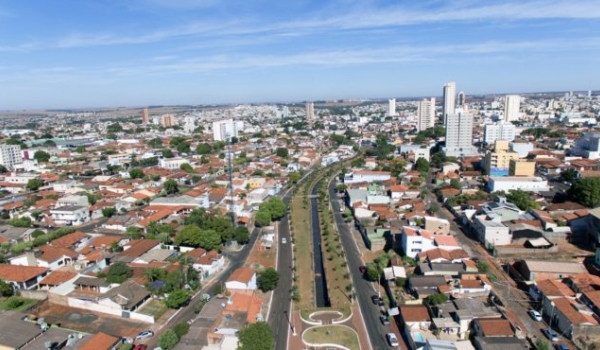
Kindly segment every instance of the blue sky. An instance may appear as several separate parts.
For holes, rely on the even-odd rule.
[[[453,1],[301,0],[30,0],[24,1],[0,0],[0,109],[63,108],[284,101],[348,98],[439,96],[444,82],[454,80],[466,94],[598,89],[600,78],[600,1],[513,0],[505,1],[457,0]]]

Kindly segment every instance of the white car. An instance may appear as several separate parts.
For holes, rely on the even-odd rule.
[[[286,238],[282,238],[281,241],[282,244],[286,244],[287,243],[287,239]]]
[[[395,334],[393,333],[387,333],[386,336],[386,338],[390,346],[395,347],[399,346],[399,343],[397,338]]]
[[[528,309],[528,314],[529,314],[531,318],[538,322],[542,321],[542,316],[538,311],[531,309],[529,311]]]
[[[141,339],[149,338],[154,336],[154,332],[151,330],[146,330],[138,333],[135,337],[136,340]]]

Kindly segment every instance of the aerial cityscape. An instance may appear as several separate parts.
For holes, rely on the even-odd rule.
[[[600,101],[597,34],[600,4],[594,1],[404,2],[293,1],[278,3],[255,1],[134,0],[126,2],[34,1],[0,4],[0,45],[0,349],[47,350],[384,350],[600,349]]]

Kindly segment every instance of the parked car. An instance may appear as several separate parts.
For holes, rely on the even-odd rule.
[[[387,340],[389,345],[393,347],[399,346],[399,343],[397,338],[395,334],[393,333],[388,333],[386,334],[386,338]]]
[[[359,265],[359,270],[361,274],[364,274],[366,271],[366,266],[362,265],[360,267]]]
[[[385,325],[389,325],[390,321],[389,323],[389,319],[388,317],[384,315],[380,315],[379,317],[382,324]]]
[[[373,295],[371,298],[372,302],[376,305],[377,305],[381,306],[385,304],[384,303],[382,299],[377,295]]]
[[[556,344],[555,347],[556,350],[570,350],[569,346],[568,346],[565,344]]]
[[[554,330],[547,328],[542,329],[542,331],[548,339],[549,339],[553,342],[555,342],[559,340],[557,333],[553,331]]]
[[[529,312],[528,313],[532,319],[539,322],[542,321],[542,316],[538,311],[531,309],[527,311]]]
[[[145,330],[140,332],[135,336],[135,338],[136,340],[141,339],[149,338],[154,336],[154,332],[151,330]]]
[[[132,350],[147,350],[147,345],[143,344],[139,344],[135,346]]]

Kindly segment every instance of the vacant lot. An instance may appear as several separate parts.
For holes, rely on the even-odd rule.
[[[145,305],[139,312],[140,313],[147,315],[153,316],[155,321],[157,321],[168,309],[166,305],[161,301],[156,299],[153,299]]]
[[[12,297],[0,300],[0,310],[9,310],[21,312],[26,312],[40,301],[37,300],[24,298],[14,296]]]
[[[92,334],[100,332],[115,336],[133,336],[142,330],[149,329],[151,325],[146,323],[104,315],[99,313],[93,313],[87,310],[78,309],[44,303],[34,314],[38,317],[42,317],[50,324],[58,324],[62,327]]]

